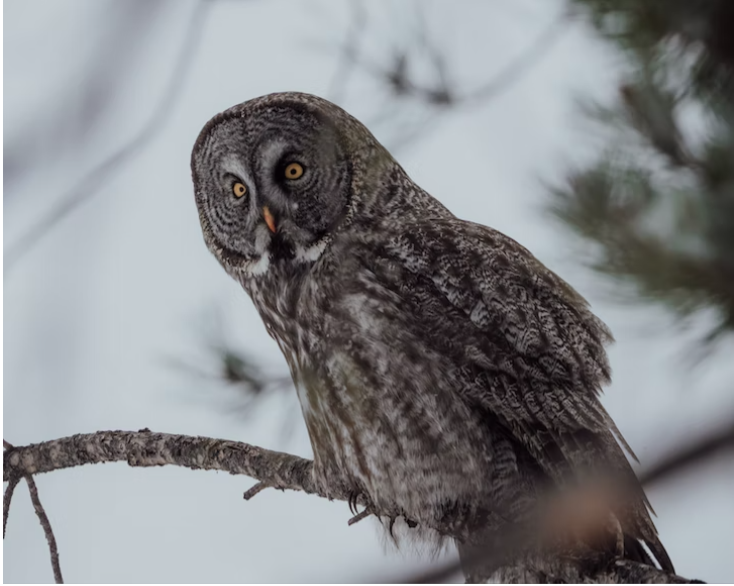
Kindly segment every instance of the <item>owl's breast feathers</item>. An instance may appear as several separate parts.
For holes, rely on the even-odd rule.
[[[558,485],[575,474],[594,471],[611,474],[634,494],[616,514],[625,534],[645,542],[665,569],[673,569],[648,513],[649,505],[618,442],[632,453],[597,397],[611,376],[604,345],[612,340],[609,330],[589,309],[583,298],[515,241],[491,229],[447,216],[418,221],[385,223],[369,230],[354,230],[337,237],[321,259],[297,283],[298,292],[291,292],[289,314],[272,317],[291,330],[279,341],[303,390],[299,394],[314,448],[316,463],[325,484],[347,476],[379,506],[393,506],[418,522],[435,520],[446,508],[474,501],[508,516],[550,483]]]

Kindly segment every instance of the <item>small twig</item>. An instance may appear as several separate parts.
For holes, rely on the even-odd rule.
[[[270,487],[269,485],[263,482],[259,482],[243,493],[244,500],[248,501],[265,489]]]
[[[9,483],[4,493],[3,508],[3,539],[5,538],[7,522],[11,503],[15,488],[16,488],[20,480],[20,475],[13,475],[8,478]],[[3,446],[6,453],[15,448],[12,444],[3,439]]]
[[[3,539],[5,538],[7,522],[9,514],[10,507],[14,491],[20,481],[20,477],[14,476],[9,479],[9,483],[4,493],[3,508]]]
[[[548,27],[528,46],[514,59],[508,63],[505,67],[483,86],[464,96],[459,98],[463,102],[479,103],[493,98],[519,80],[542,59],[549,54],[549,47],[560,38],[560,33],[564,31],[563,25],[568,17],[565,11],[561,16],[554,19]]]
[[[372,511],[368,508],[349,519],[347,525],[351,526],[366,518],[372,514]]]
[[[423,13],[418,11],[420,29],[417,35],[418,53],[426,55],[433,70],[433,80],[427,84],[416,80],[409,74],[409,56],[413,53],[407,49],[397,49],[387,65],[377,64],[356,52],[351,44],[342,50],[342,61],[349,61],[385,85],[393,98],[408,98],[431,108],[424,119],[410,124],[397,139],[389,142],[390,150],[394,152],[413,142],[420,136],[435,129],[438,117],[458,108],[470,109],[483,106],[526,76],[538,62],[550,53],[550,48],[561,36],[567,16],[565,12],[555,19],[524,49],[486,82],[472,91],[454,87],[449,78],[450,69],[445,56],[428,34]]]
[[[431,60],[438,79],[436,86],[424,86],[407,77],[406,69],[403,68],[398,86],[403,94],[410,95],[427,103],[442,107],[449,106],[481,105],[509,88],[514,83],[518,81],[539,61],[549,53],[549,47],[560,37],[566,17],[565,13],[553,21],[541,34],[514,59],[509,62],[485,84],[474,90],[464,94],[450,88],[447,81],[447,68],[443,56],[424,39],[424,43],[430,51]],[[382,70],[381,75],[387,79],[391,79],[390,70]]]
[[[361,0],[356,0],[350,3],[350,7],[352,12],[349,26],[346,35],[347,39],[344,45],[327,92],[328,99],[333,102],[340,102],[344,89],[347,85],[349,77],[354,70],[352,63],[356,58],[362,38],[364,29],[367,22],[367,14]]]
[[[39,498],[37,487],[33,478],[30,474],[25,477],[35,511],[43,528],[49,547],[52,566],[56,584],[64,584],[60,566],[58,550],[56,540],[49,520]]]

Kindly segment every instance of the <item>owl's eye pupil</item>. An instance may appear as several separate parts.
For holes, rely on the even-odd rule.
[[[300,178],[303,174],[304,170],[302,165],[298,163],[291,163],[286,166],[285,171],[285,178],[292,180]]]
[[[238,183],[235,183],[232,189],[235,196],[239,198],[245,195],[247,191],[247,190],[246,186],[242,183],[240,182],[236,182]]]

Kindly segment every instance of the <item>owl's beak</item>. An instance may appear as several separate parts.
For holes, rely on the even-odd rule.
[[[263,217],[267,226],[272,233],[276,233],[276,227],[274,218],[268,207],[264,206],[262,209]]]

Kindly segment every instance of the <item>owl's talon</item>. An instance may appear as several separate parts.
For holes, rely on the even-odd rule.
[[[391,516],[390,515],[389,520],[388,532],[391,537],[391,538],[395,539],[395,536],[393,531],[395,522],[396,522],[397,517],[395,516]]]
[[[348,499],[348,504],[350,512],[354,515],[358,515],[357,501],[359,497],[359,492],[355,491],[350,491]]]

